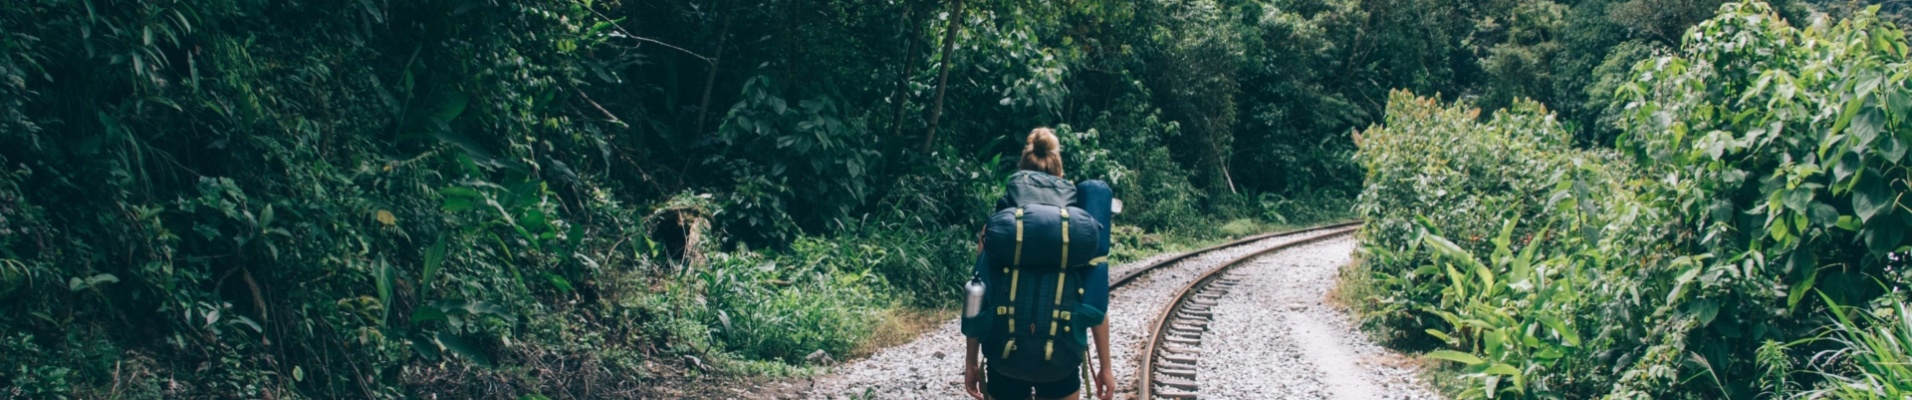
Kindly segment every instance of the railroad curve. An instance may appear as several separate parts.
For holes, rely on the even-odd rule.
[[[1370,398],[1435,398],[1414,382],[1413,363],[1371,344],[1338,313],[1325,305],[1325,292],[1333,285],[1335,272],[1350,259],[1353,247],[1346,235],[1359,225],[1351,222],[1259,235],[1186,253],[1156,256],[1137,262],[1112,267],[1110,321],[1113,373],[1116,378],[1117,398],[1136,398],[1145,345],[1154,338],[1155,318],[1164,306],[1174,303],[1182,291],[1225,264],[1251,260],[1255,263],[1280,259],[1287,250],[1318,247],[1307,243],[1322,241],[1337,243],[1337,259],[1309,261],[1314,275],[1305,283],[1321,294],[1310,299],[1328,321],[1303,326],[1250,328],[1255,331],[1292,333],[1299,329],[1321,328],[1316,336],[1348,342],[1349,346],[1312,346],[1324,349],[1340,349],[1387,371],[1374,374],[1409,390],[1389,389],[1395,393],[1409,393],[1407,397],[1389,396]],[[797,383],[775,383],[742,398],[889,399],[967,399],[960,388],[963,341],[957,321],[953,319],[909,343],[878,351],[869,357],[834,368],[830,374]],[[1195,388],[1202,398],[1265,398],[1242,392]],[[1217,316],[1213,324],[1220,326],[1228,321]],[[1315,395],[1281,396],[1281,398],[1310,398]],[[1302,366],[1299,359],[1281,365]],[[1219,383],[1223,380],[1201,379],[1205,382]],[[1316,395],[1335,393],[1316,391]]]

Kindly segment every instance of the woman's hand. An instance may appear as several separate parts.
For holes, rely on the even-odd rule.
[[[963,387],[966,393],[973,398],[979,400],[985,399],[981,388],[982,379],[980,369],[975,363],[971,363],[965,362]]]
[[[1094,378],[1095,382],[1095,397],[1101,400],[1108,400],[1112,399],[1114,391],[1113,382],[1114,382],[1111,369],[1105,367],[1100,369]]]

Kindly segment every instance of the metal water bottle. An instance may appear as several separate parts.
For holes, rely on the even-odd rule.
[[[979,277],[974,277],[964,286],[965,298],[963,316],[965,318],[972,318],[979,314],[981,310],[985,292],[985,286]]]

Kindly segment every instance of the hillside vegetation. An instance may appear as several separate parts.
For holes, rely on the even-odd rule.
[[[1724,386],[1739,396],[1751,371],[1815,371],[1809,353],[1840,346],[1793,340],[1830,323],[1824,300],[1868,307],[1883,276],[1874,260],[1904,233],[1884,225],[1906,214],[1876,196],[1902,193],[1895,147],[1898,54],[1884,25],[1799,31],[1776,21],[1863,11],[1856,2],[1792,2],[1748,14],[1766,19],[1707,39],[1731,44],[1629,68],[1696,39],[1681,33],[1716,14],[1724,0],[13,0],[0,8],[0,398],[601,398],[686,396],[670,391],[730,379],[810,374],[944,316],[968,273],[976,236],[1026,133],[1056,127],[1063,141],[1067,178],[1110,181],[1128,210],[1116,220],[1116,259],[1348,216],[1357,192],[1371,222],[1372,267],[1402,288],[1374,325],[1399,327],[1402,342],[1433,348],[1423,329],[1442,330],[1456,348],[1482,335],[1454,327],[1431,310],[1446,285],[1407,273],[1437,259],[1411,249],[1425,229],[1474,255],[1516,219],[1509,249],[1551,248],[1533,260],[1604,254],[1614,264],[1647,261],[1636,288],[1606,288],[1632,304],[1719,311],[1684,325],[1640,324],[1660,308],[1618,307],[1610,335],[1560,310],[1586,342],[1564,384],[1589,393],[1622,379],[1595,366],[1637,365],[1624,383],[1645,392]],[[1778,338],[1763,353],[1785,370],[1738,358],[1755,339],[1686,345],[1684,337]],[[1435,154],[1469,166],[1430,181],[1417,160]],[[1507,122],[1480,122],[1454,102],[1507,110]],[[1715,147],[1744,177],[1679,150]],[[1355,129],[1387,120],[1357,158]],[[1826,381],[1804,373],[1782,375],[1801,390]],[[1681,286],[1670,305],[1639,296]],[[1773,192],[1782,208],[1751,214]],[[1757,261],[1739,276],[1712,270]]]
[[[1384,124],[1361,132],[1359,159],[1369,173],[1356,210],[1371,221],[1361,237],[1368,260],[1352,279],[1376,284],[1378,296],[1362,306],[1370,326],[1388,334],[1396,344],[1448,362],[1462,398],[1904,398],[1912,387],[1907,365],[1912,316],[1906,314],[1908,226],[1912,226],[1906,153],[1912,134],[1905,121],[1912,102],[1906,37],[1901,29],[1865,10],[1850,17],[1791,22],[1762,1],[1722,5],[1719,15],[1688,30],[1677,53],[1641,60],[1615,89],[1617,144],[1614,149],[1570,147],[1571,133],[1553,112],[1534,102],[1520,102],[1483,120],[1468,102],[1447,103],[1398,91],[1391,99]]]

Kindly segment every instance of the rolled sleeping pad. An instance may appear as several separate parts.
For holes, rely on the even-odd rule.
[[[1111,238],[1113,195],[1112,190],[1107,183],[1099,180],[1087,180],[1076,184],[1076,195],[1080,207],[1086,211],[1102,224],[1103,228],[1098,236],[1098,254],[1107,255],[1111,250]]]
[[[1111,250],[1112,217],[1113,195],[1112,190],[1107,183],[1099,180],[1087,180],[1077,184],[1077,199],[1083,209],[1103,223],[1104,227],[1098,236],[1098,254],[1107,255]],[[1084,292],[1081,304],[1089,308],[1076,311],[1084,328],[1097,325],[1103,320],[1109,305],[1109,265],[1104,261],[1090,269],[1082,285]],[[1078,332],[1086,332],[1085,328]]]
[[[1021,207],[1002,209],[992,216],[986,226],[984,251],[988,257],[991,266],[999,268],[1051,269],[1089,265],[1090,260],[1107,255],[1102,243],[1103,225],[1089,212],[1077,207],[1063,207],[1048,205],[1032,204]],[[1064,265],[1063,214],[1066,210],[1068,217],[1067,265]],[[1018,241],[1018,225],[1022,233]]]

